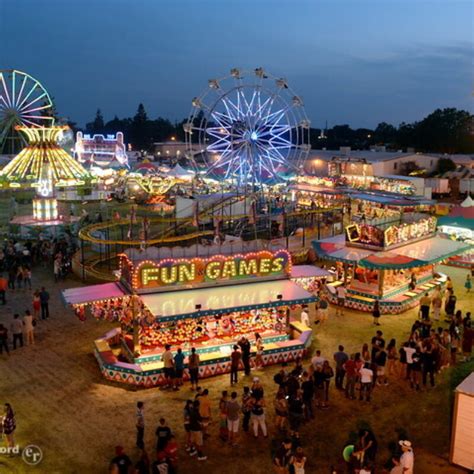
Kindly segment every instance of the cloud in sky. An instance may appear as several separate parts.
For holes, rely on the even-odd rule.
[[[394,123],[419,119],[438,107],[470,108],[472,83],[472,3],[468,1],[348,0],[317,1],[235,0],[133,0],[0,0],[0,68],[16,68],[28,71],[40,79],[55,98],[59,112],[82,124],[91,119],[99,106],[106,117],[134,115],[139,102],[144,102],[150,117],[163,116],[179,120],[189,113],[191,99],[205,89],[208,78],[226,76],[232,67],[254,68],[262,65],[276,76],[285,76],[295,91],[304,98],[308,115],[316,127],[324,125],[325,119],[331,124],[349,123],[353,126],[374,126],[382,120]]]

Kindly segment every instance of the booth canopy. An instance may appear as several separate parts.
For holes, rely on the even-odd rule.
[[[472,219],[461,217],[444,216],[439,218],[437,222],[438,227],[443,226],[447,226],[459,228],[464,229],[474,230],[474,218]]]
[[[355,193],[350,196],[354,199],[358,199],[360,200],[374,202],[385,205],[401,207],[410,207],[424,205],[430,205],[434,204],[434,201],[420,197],[412,196],[414,197],[408,197],[410,196],[400,198],[395,194],[367,193]]]
[[[328,271],[319,267],[312,265],[299,265],[297,266],[293,266],[291,272],[290,279],[305,278],[323,278],[332,276],[332,274]]]
[[[353,264],[372,254],[373,250],[367,250],[360,248],[350,247],[345,244],[345,234],[339,234],[337,236],[317,241],[312,242],[313,247],[319,257],[340,262]]]
[[[62,295],[66,304],[77,305],[89,304],[103,300],[105,300],[124,297],[126,293],[120,286],[115,283],[107,283],[105,284],[94,285],[63,290]]]
[[[378,269],[403,269],[422,266],[437,263],[449,257],[460,254],[470,249],[470,245],[465,243],[454,241],[436,236],[420,241],[400,247],[391,251],[374,252],[373,250],[367,250],[348,246],[345,242],[345,236],[342,234],[335,237],[318,241],[312,243],[313,247],[318,255],[323,258],[334,260],[346,263],[356,263],[362,267]]]
[[[141,295],[141,299],[150,312],[160,321],[168,321],[235,311],[242,311],[287,305],[309,303],[317,300],[314,296],[290,280],[278,280],[266,282],[206,288],[145,295]],[[278,299],[279,294],[282,298]]]

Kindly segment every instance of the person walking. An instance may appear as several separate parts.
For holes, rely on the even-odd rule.
[[[185,357],[183,353],[181,348],[178,348],[176,353],[174,357],[175,382],[175,389],[179,389],[179,388],[183,383],[184,361]]]
[[[161,358],[164,367],[163,368],[165,380],[166,383],[163,387],[164,389],[169,388],[174,388],[174,360],[173,355],[171,351],[171,346],[168,344],[165,345],[165,350],[162,355]]]
[[[411,442],[407,440],[399,440],[399,444],[402,450],[402,455],[400,458],[400,464],[403,470],[403,474],[414,474],[414,455]]]
[[[3,324],[0,324],[0,355],[4,353],[3,352],[4,348],[8,356],[9,354],[10,356],[8,345],[8,332],[7,328],[4,327]]]
[[[158,427],[156,429],[155,433],[157,440],[156,448],[156,452],[158,453],[164,450],[172,434],[171,429],[167,426],[165,418],[160,418]]]
[[[433,317],[434,321],[439,321],[440,319],[440,313],[442,305],[442,301],[441,292],[437,291],[434,296],[432,300],[433,313]]]
[[[346,373],[346,378],[345,397],[351,399],[355,399],[355,388],[358,376],[358,368],[357,368],[354,355],[352,355],[349,360],[344,363],[343,367]]]
[[[372,310],[373,320],[373,324],[379,326],[380,324],[379,322],[381,313],[380,312],[380,305],[379,300],[376,300],[374,304],[373,311]]]
[[[6,291],[8,287],[8,282],[1,274],[0,277],[0,300],[2,304],[2,305],[6,305]]]
[[[424,320],[428,320],[429,318],[429,314],[431,303],[432,303],[428,293],[426,292],[424,296],[420,299],[420,305],[421,319]]]
[[[136,431],[137,429],[136,438],[136,447],[140,449],[144,449],[145,445],[144,444],[144,431],[145,427],[144,408],[144,404],[142,401],[138,401],[136,407],[137,405],[136,416]]]
[[[226,412],[228,433],[228,437],[229,443],[233,446],[237,446],[240,416],[241,407],[237,399],[237,392],[231,392],[231,400],[227,401]]]
[[[265,402],[263,397],[257,397],[253,394],[250,402],[251,410],[251,420],[255,439],[258,438],[259,430],[259,426],[260,426],[262,433],[265,438],[268,437],[266,424],[264,406],[265,408]]]
[[[191,448],[189,452],[189,456],[194,456],[197,454],[199,461],[204,461],[208,458],[203,452],[203,439],[202,422],[202,418],[200,414],[200,400],[194,400],[193,407],[190,411],[189,423],[189,427],[191,435]]]
[[[344,286],[345,285],[341,285],[336,288],[337,295],[337,299],[336,316],[338,315],[343,316],[344,314],[345,299],[346,295],[346,290]]]
[[[28,285],[28,289],[31,290],[32,288],[32,281],[31,283],[32,273],[30,267],[29,267],[25,265],[23,268],[23,276],[24,288],[26,289]]]
[[[11,324],[11,330],[13,338],[13,349],[16,350],[18,340],[20,347],[23,347],[23,323],[19,317],[19,314],[14,314],[14,318]]]
[[[16,289],[15,288],[15,284],[17,271],[17,267],[15,265],[11,265],[8,271],[8,288],[12,290]]]
[[[211,408],[211,402],[209,398],[209,393],[208,389],[204,389],[199,399],[200,403],[199,407],[201,418],[201,423],[202,431],[204,438],[211,436],[207,433],[207,429],[211,421],[211,415],[212,417]]]
[[[343,391],[343,384],[345,373],[344,365],[349,359],[348,353],[344,352],[344,348],[341,344],[338,347],[338,352],[335,352],[333,358],[336,363],[336,367],[335,384],[336,388]]]
[[[3,433],[5,435],[7,442],[7,447],[11,448],[15,448],[15,442],[14,435],[16,428],[16,422],[15,415],[11,406],[9,403],[5,403],[4,408],[4,415],[2,419],[2,423]]]
[[[255,333],[256,358],[255,359],[255,368],[261,368],[263,365],[263,348],[264,350],[263,342],[262,338],[259,333]]]
[[[242,399],[241,400],[241,404],[243,416],[243,422],[242,427],[243,431],[248,432],[249,428],[251,413],[251,396],[250,389],[247,385],[243,389]]]
[[[465,285],[464,285],[466,289],[467,293],[470,293],[472,286],[471,275],[468,273],[466,277]]]
[[[26,343],[27,345],[31,345],[35,343],[34,338],[34,325],[36,321],[31,314],[29,310],[26,310],[23,318],[23,322],[26,339]]]
[[[245,375],[249,376],[251,371],[250,364],[250,359],[251,347],[250,343],[246,337],[242,337],[239,342],[238,344],[241,350],[242,356],[242,360],[244,367],[244,371]]]
[[[33,300],[32,304],[33,310],[33,314],[35,319],[39,319],[40,315],[41,304],[40,297],[40,290],[36,290],[33,295]]]
[[[448,291],[448,295],[446,299],[445,305],[445,309],[446,315],[449,320],[449,322],[454,315],[456,306],[457,298],[454,294],[452,288],[447,290]]]
[[[396,341],[395,339],[391,339],[387,347],[387,365],[386,367],[387,371],[387,375],[395,375],[397,372],[397,368],[398,352],[396,346]]]
[[[359,400],[361,401],[365,399],[368,402],[370,402],[370,399],[373,382],[373,372],[370,368],[370,364],[366,362],[360,370],[360,395]]]
[[[241,356],[241,351],[240,353],[239,348],[236,344],[233,347],[233,352],[232,352],[230,357],[231,361],[230,372],[230,380],[232,386],[234,383],[238,383],[238,373]]]
[[[307,327],[310,327],[310,324],[308,310],[308,306],[306,305],[305,304],[302,308],[301,316],[300,317],[301,323]]]
[[[39,296],[40,300],[41,314],[41,318],[44,320],[49,318],[49,302],[50,296],[48,291],[46,291],[45,287],[42,287]]]
[[[197,388],[199,376],[199,371],[200,359],[199,355],[194,347],[191,349],[191,353],[188,357],[188,367],[191,385],[191,390],[196,390]]]
[[[273,459],[273,463],[275,470],[275,474],[288,474],[291,462],[292,462],[293,456],[292,442],[290,438],[285,438],[277,450]]]
[[[305,420],[309,420],[314,418],[313,406],[314,390],[314,384],[307,371],[304,371],[302,375],[302,380],[301,387],[304,407]]]
[[[423,387],[426,387],[427,383],[427,378],[429,374],[430,382],[431,386],[434,387],[435,385],[434,375],[435,371],[435,364],[434,349],[429,339],[423,346],[422,359],[422,379]]]

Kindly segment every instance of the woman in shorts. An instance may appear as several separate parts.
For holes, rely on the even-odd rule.
[[[288,403],[286,398],[284,389],[279,389],[276,396],[274,403],[275,413],[275,421],[277,429],[281,431],[285,430],[287,425],[288,411]]]

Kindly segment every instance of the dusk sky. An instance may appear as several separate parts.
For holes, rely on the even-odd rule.
[[[472,110],[473,2],[453,0],[426,1],[418,0],[330,0],[326,1],[206,0],[0,0],[0,69],[14,68],[26,71],[39,79],[55,99],[59,113],[82,125],[93,119],[96,109],[101,108],[106,119],[133,115],[139,102],[143,102],[150,117],[163,116],[177,121],[188,115],[193,97],[199,95],[207,86],[207,80],[227,75],[232,67],[251,69],[261,66],[276,76],[286,77],[292,87],[304,100],[307,113],[314,127],[347,123],[354,127],[375,127],[381,120],[396,124],[420,119],[439,107],[454,107]]]

